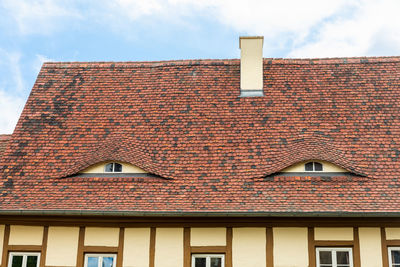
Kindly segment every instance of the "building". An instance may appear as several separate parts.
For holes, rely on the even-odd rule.
[[[2,267],[108,266],[117,267],[295,267],[317,266],[392,267],[400,263],[400,180],[400,57],[313,59],[262,59],[262,37],[240,38],[241,59],[217,60],[193,60],[154,62],[75,62],[44,63],[13,135],[1,137],[1,144],[8,143],[2,154],[2,174],[0,182],[0,253]]]

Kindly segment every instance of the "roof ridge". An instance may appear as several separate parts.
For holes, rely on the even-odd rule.
[[[377,63],[381,63],[400,62],[400,56],[379,56],[381,57],[373,56],[364,56],[360,57],[349,57],[315,58],[264,58],[264,64],[267,59],[268,64],[311,64],[311,65],[316,64],[324,65],[325,64],[354,64]]]
[[[44,68],[49,67],[53,68],[56,67],[62,68],[85,67],[93,67],[106,68],[118,67],[153,67],[168,66],[191,65],[230,65],[239,63],[239,59],[188,59],[184,60],[172,60],[150,61],[103,61],[81,62],[45,62],[43,65]]]
[[[159,67],[168,66],[191,65],[231,65],[240,63],[240,59],[185,59],[183,60],[171,60],[149,61],[84,61],[80,62],[76,61],[66,62],[45,62],[43,65],[44,68],[48,67],[69,68],[93,67],[104,68],[112,68],[117,66],[120,67]],[[400,62],[400,56],[365,56],[361,57],[343,57],[321,58],[263,58],[265,64],[316,64],[320,65],[329,64],[355,64]]]

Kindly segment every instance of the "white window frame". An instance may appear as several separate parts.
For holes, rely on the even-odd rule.
[[[327,251],[332,252],[333,257],[332,262],[332,267],[338,267],[337,262],[336,252],[349,252],[349,266],[352,267],[353,267],[353,259],[352,248],[336,247],[319,247],[321,248],[316,248],[316,265],[317,267],[321,267],[320,262],[319,252],[322,251]]]
[[[88,267],[88,257],[98,257],[99,259],[98,263],[98,267],[100,267],[102,266],[103,258],[106,257],[113,257],[113,267],[116,267],[116,261],[117,255],[112,253],[100,253],[102,254],[96,253],[87,253],[86,255],[85,253],[85,258],[84,267]]]
[[[27,261],[27,257],[30,256],[37,256],[38,258],[36,267],[39,267],[40,263],[40,252],[10,252],[9,255],[8,267],[11,267],[12,265],[12,260],[14,256],[23,256],[22,267],[26,267]]]
[[[400,247],[388,247],[388,251],[389,263],[389,267],[392,267],[393,265],[391,254],[391,253],[393,250],[396,251],[400,251]],[[396,265],[398,265],[397,263]]]
[[[304,163],[304,171],[307,172],[324,172],[324,164],[322,162],[314,161],[311,161]],[[316,171],[315,168],[315,163],[317,163],[321,164],[322,170],[320,171]],[[306,170],[306,164],[309,164],[307,163],[312,163],[313,169],[313,170],[309,171],[311,170]]]
[[[211,261],[211,257],[220,257],[222,259],[221,264],[222,262],[222,267],[225,267],[225,254],[192,254],[192,262],[191,266],[194,267],[195,267],[195,258],[206,258],[206,267],[210,267]]]
[[[104,173],[122,173],[123,171],[123,164],[116,162],[110,162],[104,165]],[[120,164],[121,166],[121,171],[115,171],[115,164]],[[111,164],[112,164],[112,171],[110,172],[106,171],[106,170],[107,165]]]

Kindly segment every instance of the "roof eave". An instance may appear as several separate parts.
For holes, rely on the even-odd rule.
[[[168,211],[121,211],[81,210],[0,210],[0,216],[13,216],[18,215],[33,216],[108,216],[131,217],[344,217],[348,218],[373,217],[400,217],[400,212],[323,212],[245,212],[232,211],[222,212],[190,212]]]

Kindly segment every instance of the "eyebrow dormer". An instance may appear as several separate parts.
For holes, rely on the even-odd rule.
[[[129,163],[124,162],[112,161],[107,161],[105,162],[101,162],[88,167],[78,173],[83,174],[111,174],[115,173],[128,174],[143,174],[148,173],[148,172],[140,168]]]
[[[102,161],[104,162],[99,162],[88,167],[70,176],[71,177],[92,178],[90,177],[103,178],[146,178],[169,179],[143,169],[139,167],[127,162],[117,161]]]
[[[310,161],[305,161],[297,163],[282,170],[281,172],[284,173],[349,173],[349,171],[345,169],[330,162],[318,160],[308,160]]]

